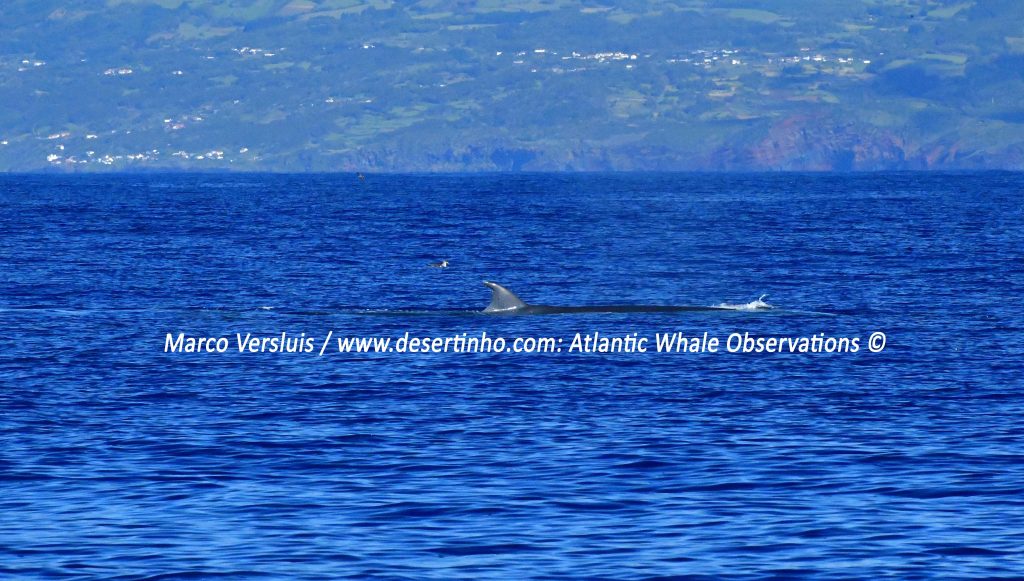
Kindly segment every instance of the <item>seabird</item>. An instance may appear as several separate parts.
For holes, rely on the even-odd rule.
[[[438,262],[434,262],[429,264],[430,267],[439,268],[447,268],[448,266],[448,261],[445,259]]]

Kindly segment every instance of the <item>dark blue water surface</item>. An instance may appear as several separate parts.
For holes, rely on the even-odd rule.
[[[6,176],[0,184],[0,576],[90,578],[266,577],[297,579],[637,579],[678,576],[955,577],[1021,577],[1024,569],[1024,175],[662,175],[388,176]],[[480,336],[563,338],[561,353],[317,353],[329,331],[335,337]],[[584,314],[506,317],[472,314],[489,302],[483,279],[501,282],[531,303],[741,305],[769,292],[774,311]],[[615,353],[567,353],[575,333],[645,337],[676,331],[722,339],[718,353]],[[859,337],[857,353],[728,353],[723,342],[733,332],[768,337]],[[281,335],[314,337],[315,353],[238,353],[235,334]],[[165,353],[167,333],[230,338],[226,353]],[[877,330],[888,337],[883,352],[869,353],[864,343]],[[447,270],[425,266],[449,258]]]

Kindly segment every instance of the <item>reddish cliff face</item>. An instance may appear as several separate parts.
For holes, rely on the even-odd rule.
[[[749,144],[739,142],[717,149],[706,157],[706,169],[721,170],[807,171],[851,171],[951,169],[983,169],[987,167],[1020,168],[1024,162],[1024,148],[1014,147],[986,150],[957,139],[930,140],[909,137],[891,130],[856,122],[840,122],[825,116],[805,114],[788,117],[766,128],[762,137],[752,139]]]
[[[907,167],[907,146],[900,136],[872,127],[858,126],[853,123],[838,123],[822,116],[798,115],[786,118],[771,126],[764,137],[747,147],[732,148],[732,152],[722,152],[715,164],[723,169],[738,169],[742,167],[763,170],[844,171],[855,170],[896,169]]]

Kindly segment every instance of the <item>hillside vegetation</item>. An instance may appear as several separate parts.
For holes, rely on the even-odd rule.
[[[924,0],[714,0],[634,1],[512,0],[392,2],[388,0],[92,0],[47,1],[6,0],[0,14],[0,171],[220,170],[327,171],[660,170],[824,170],[1024,168],[1024,4],[1016,0],[952,1]]]

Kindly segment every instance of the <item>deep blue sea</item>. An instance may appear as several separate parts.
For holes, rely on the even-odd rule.
[[[0,577],[90,579],[425,579],[900,578],[1022,578],[1024,566],[1024,174],[908,174],[364,176],[210,175],[0,176]],[[561,338],[561,353],[342,353],[336,338],[403,336]],[[529,303],[553,305],[745,305],[760,298],[775,308],[659,313],[597,313],[506,316],[479,314],[491,298],[482,280],[500,282]],[[725,343],[734,333],[755,338],[858,338],[857,352],[729,352]],[[577,335],[649,338],[648,352],[569,352]],[[313,352],[238,352],[236,334],[276,338],[313,338]],[[720,338],[718,352],[656,353],[656,334]],[[168,336],[227,338],[224,353],[167,352]],[[880,353],[866,347],[876,331],[886,336]]]

